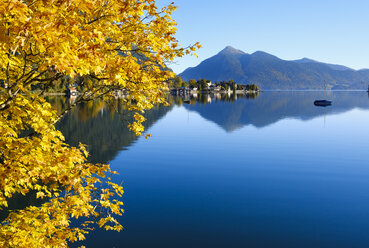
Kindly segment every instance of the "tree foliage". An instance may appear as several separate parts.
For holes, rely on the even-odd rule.
[[[260,89],[257,85],[253,84],[247,84],[245,87],[246,90],[251,91],[260,91]]]
[[[11,210],[0,226],[0,247],[67,247],[69,241],[82,240],[87,232],[96,226],[120,231],[123,227],[114,219],[113,214],[122,214],[121,202],[113,198],[123,193],[122,187],[110,181],[109,174],[113,173],[108,165],[87,163],[86,159],[88,155],[85,146],[71,147],[65,143],[63,136],[53,125],[75,105],[99,97],[108,97],[114,92],[123,90],[129,93],[125,103],[128,109],[138,112],[134,117],[135,121],[129,127],[138,135],[143,131],[143,116],[139,113],[163,101],[161,97],[162,82],[175,76],[168,70],[164,70],[166,62],[190,53],[197,48],[198,44],[184,48],[180,47],[174,36],[176,31],[176,22],[170,17],[175,8],[172,4],[158,10],[154,0],[17,0],[0,0],[0,186],[0,208],[6,209],[10,198],[16,195],[26,195],[32,192],[45,201],[39,206],[29,206],[23,209]],[[73,104],[59,114],[42,98],[44,92],[58,80],[66,77],[84,89]],[[71,226],[71,218],[80,218],[87,219],[79,226]],[[41,92],[34,91],[35,86],[41,88]]]

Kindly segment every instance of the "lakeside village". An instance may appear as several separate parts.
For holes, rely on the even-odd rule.
[[[211,95],[220,98],[221,95],[228,95],[228,99],[232,95],[237,97],[242,95],[251,97],[259,94],[260,90],[258,86],[254,84],[238,84],[233,80],[217,82],[214,83],[207,79],[198,79],[200,80],[191,79],[187,82],[178,76],[165,83],[166,84],[167,92],[174,96],[179,96],[185,98],[196,98],[200,95]],[[67,76],[62,78],[46,86],[41,83],[39,86],[35,85],[33,89],[35,91],[44,91],[45,95],[65,95],[69,98],[75,99],[80,94],[85,91],[86,85],[86,81],[76,79],[72,84]],[[122,90],[118,90],[111,93],[117,98],[123,98],[127,96],[129,92]]]
[[[260,92],[259,87],[254,84],[238,84],[232,80],[212,83],[210,80],[204,79],[197,80],[191,79],[187,82],[182,80],[180,77],[176,77],[168,83],[168,87],[172,95],[182,96],[186,96],[195,95],[199,93],[203,94],[207,94],[211,93],[216,94],[216,93],[223,94],[254,94]]]
[[[212,83],[210,80],[204,79],[197,80],[191,79],[187,82],[181,79],[181,77],[176,77],[165,84],[171,94],[177,96],[189,96],[194,95],[196,98],[196,94],[208,94],[210,93],[215,94],[219,93],[220,94],[253,94],[261,92],[259,88],[256,84],[238,84],[232,80]],[[68,87],[66,94],[72,96],[78,95],[78,91],[76,86]],[[124,96],[127,92],[115,92],[114,95],[118,97]]]

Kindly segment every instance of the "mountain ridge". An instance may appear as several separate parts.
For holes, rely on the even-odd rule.
[[[346,66],[334,64],[324,63],[307,58],[303,58],[298,60],[283,60],[271,54],[261,51],[257,51],[251,54],[246,53],[229,45],[217,54],[204,60],[197,67],[190,67],[183,71],[180,75],[184,80],[205,78],[213,81],[234,80],[238,83],[244,84],[251,83],[256,84],[263,89],[322,89],[322,82],[326,80],[328,89],[366,89],[369,81],[369,69],[355,70]]]

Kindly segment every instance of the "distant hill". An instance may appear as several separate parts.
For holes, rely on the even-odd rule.
[[[294,60],[291,62],[302,63],[300,64],[311,63],[317,63],[328,66],[329,67],[334,70],[338,70],[342,71],[349,70],[354,71],[354,70],[348,67],[342,65],[332,64],[325,63],[319,62],[308,58],[304,58],[299,60]]]
[[[369,81],[369,69],[363,70],[354,70],[345,66],[324,63],[305,58],[299,60],[289,61],[283,60],[270,54],[261,51],[257,51],[251,55],[230,46],[227,47],[214,56],[205,60],[195,67],[190,67],[180,74],[183,80],[206,78],[214,82],[232,79],[241,84],[252,83],[257,85],[262,89],[322,89],[324,80],[327,82],[327,89],[367,89]]]

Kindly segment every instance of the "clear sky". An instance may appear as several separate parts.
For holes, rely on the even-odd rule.
[[[159,6],[173,2],[179,7],[173,16],[178,24],[177,38],[183,46],[199,41],[203,47],[197,52],[199,58],[192,56],[176,60],[170,67],[178,74],[188,67],[197,66],[201,61],[214,55],[228,45],[230,45],[247,53],[252,53],[259,50],[267,52],[286,60],[299,59],[305,57],[323,62],[345,65],[354,69],[369,68],[369,0],[175,0],[171,1],[163,0],[156,0]]]

